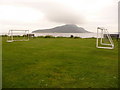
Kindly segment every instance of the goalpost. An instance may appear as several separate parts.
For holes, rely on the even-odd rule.
[[[97,34],[96,47],[99,48],[110,49],[114,49],[114,44],[112,39],[107,29],[106,29],[102,27],[98,27],[97,30]],[[100,30],[100,34],[99,32]]]
[[[7,40],[7,42],[20,41],[29,41],[29,30],[9,30]]]

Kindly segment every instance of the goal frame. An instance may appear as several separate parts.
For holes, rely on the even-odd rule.
[[[107,29],[106,29],[102,27],[98,27],[97,30],[97,35],[96,46],[97,48],[110,49],[114,49],[114,43]],[[106,32],[106,35],[110,43],[111,44],[103,43],[103,40],[105,36],[104,37],[104,32]],[[101,32],[100,35],[100,43],[99,40],[99,30]],[[99,47],[99,42],[102,46],[103,45],[106,47],[100,46]]]
[[[29,30],[9,30],[7,38],[7,42],[20,41],[29,41]],[[17,31],[21,32],[25,32],[21,34],[23,34],[23,39],[18,40],[14,39],[14,35],[15,36],[13,32],[19,32]],[[27,38],[25,40],[24,38],[26,34]]]

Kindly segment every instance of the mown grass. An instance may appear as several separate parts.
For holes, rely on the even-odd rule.
[[[115,45],[115,49],[114,50],[102,49],[97,49],[95,46],[96,39],[83,39],[63,38],[34,38],[29,41],[7,43],[5,38],[3,38],[3,47],[2,45],[3,53],[3,88],[90,88],[88,87],[95,88],[117,88],[118,86],[118,44],[116,40],[114,40]]]

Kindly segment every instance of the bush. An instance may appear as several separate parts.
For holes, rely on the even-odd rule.
[[[73,38],[75,36],[71,35],[70,38]]]
[[[95,39],[95,37],[90,37],[93,39]]]
[[[46,35],[45,38],[56,38],[54,36],[50,35]]]
[[[58,38],[64,38],[66,37],[60,36],[55,37]]]
[[[46,36],[37,36],[37,38],[44,38]]]
[[[9,35],[0,35],[3,37],[7,37]]]
[[[82,37],[79,37],[75,36],[74,39],[80,38]]]

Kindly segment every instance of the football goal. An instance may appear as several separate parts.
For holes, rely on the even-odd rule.
[[[99,48],[110,49],[114,49],[114,44],[112,39],[107,29],[106,29],[102,27],[98,27],[97,30],[97,36],[96,47]]]
[[[7,40],[7,42],[20,41],[29,41],[29,30],[9,30]]]

